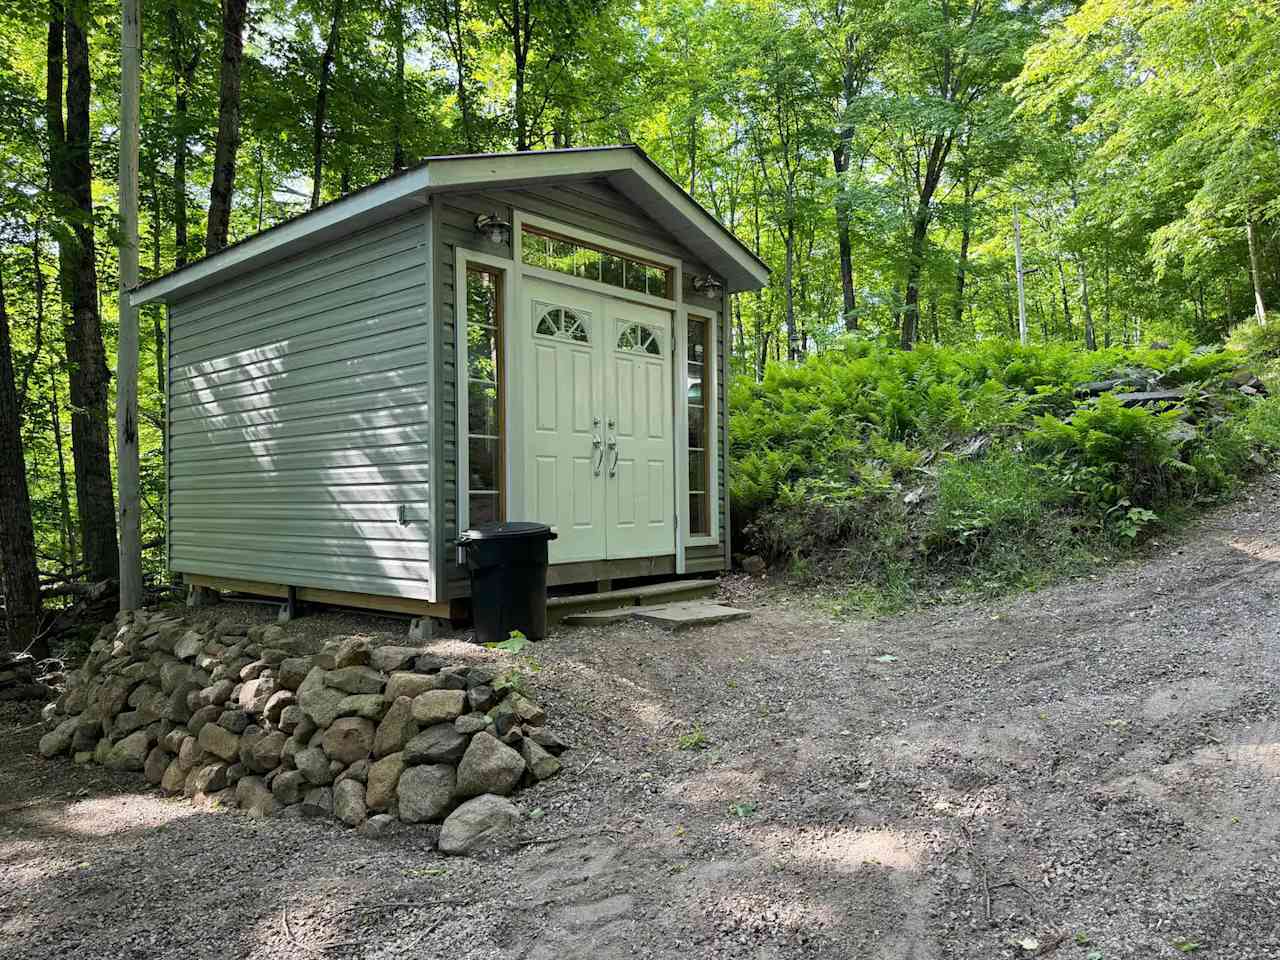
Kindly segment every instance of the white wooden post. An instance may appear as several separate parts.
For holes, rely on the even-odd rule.
[[[117,369],[117,458],[119,506],[120,609],[135,610],[142,602],[139,478],[138,403],[139,326],[137,308],[130,303],[130,291],[138,283],[138,161],[141,34],[139,0],[121,0],[122,21],[119,198],[121,239],[119,250],[119,327]]]

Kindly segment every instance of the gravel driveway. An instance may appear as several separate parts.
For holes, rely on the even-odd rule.
[[[1280,478],[1272,478],[1138,563],[1121,564],[1092,578],[1004,602],[945,608],[868,624],[831,619],[809,600],[735,579],[725,586],[731,598],[755,607],[754,619],[672,636],[639,626],[561,631],[536,648],[535,694],[547,705],[551,727],[573,742],[564,774],[519,796],[527,816],[523,844],[487,860],[447,860],[432,852],[429,830],[367,840],[338,826],[199,811],[140,787],[140,777],[40,760],[30,714],[0,714],[0,956],[37,958],[178,957],[669,958],[981,958],[1280,958]],[[290,630],[404,636],[396,624],[327,615],[298,620]]]

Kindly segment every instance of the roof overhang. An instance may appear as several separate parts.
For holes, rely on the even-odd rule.
[[[501,185],[509,187],[602,178],[638,206],[725,281],[728,292],[760,289],[769,279],[769,268],[671,179],[636,146],[622,146],[431,158],[422,164],[252,236],[213,255],[135,288],[131,298],[135,306],[155,301],[172,302],[263,265],[321,245],[331,239],[424,205],[434,193],[463,192]]]

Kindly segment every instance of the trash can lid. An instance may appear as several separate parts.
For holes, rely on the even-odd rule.
[[[491,522],[469,528],[461,533],[458,539],[459,543],[508,539],[538,539],[555,540],[558,535],[546,524],[535,522]]]

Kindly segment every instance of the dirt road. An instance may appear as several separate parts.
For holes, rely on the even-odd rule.
[[[728,958],[1155,958],[1194,955],[1242,960],[1280,957],[1280,479],[1271,478],[1248,499],[1218,511],[1141,562],[1011,601],[942,609],[874,623],[840,623],[806,602],[761,604],[752,620],[673,637],[641,627],[563,631],[538,647],[534,690],[573,744],[563,775],[521,795],[527,843],[491,860],[446,860],[432,852],[429,832],[369,841],[338,826],[201,812],[143,789],[134,777],[39,760],[31,718],[7,714],[0,735],[0,957],[155,957]],[[351,630],[351,619],[299,620],[299,630]]]

